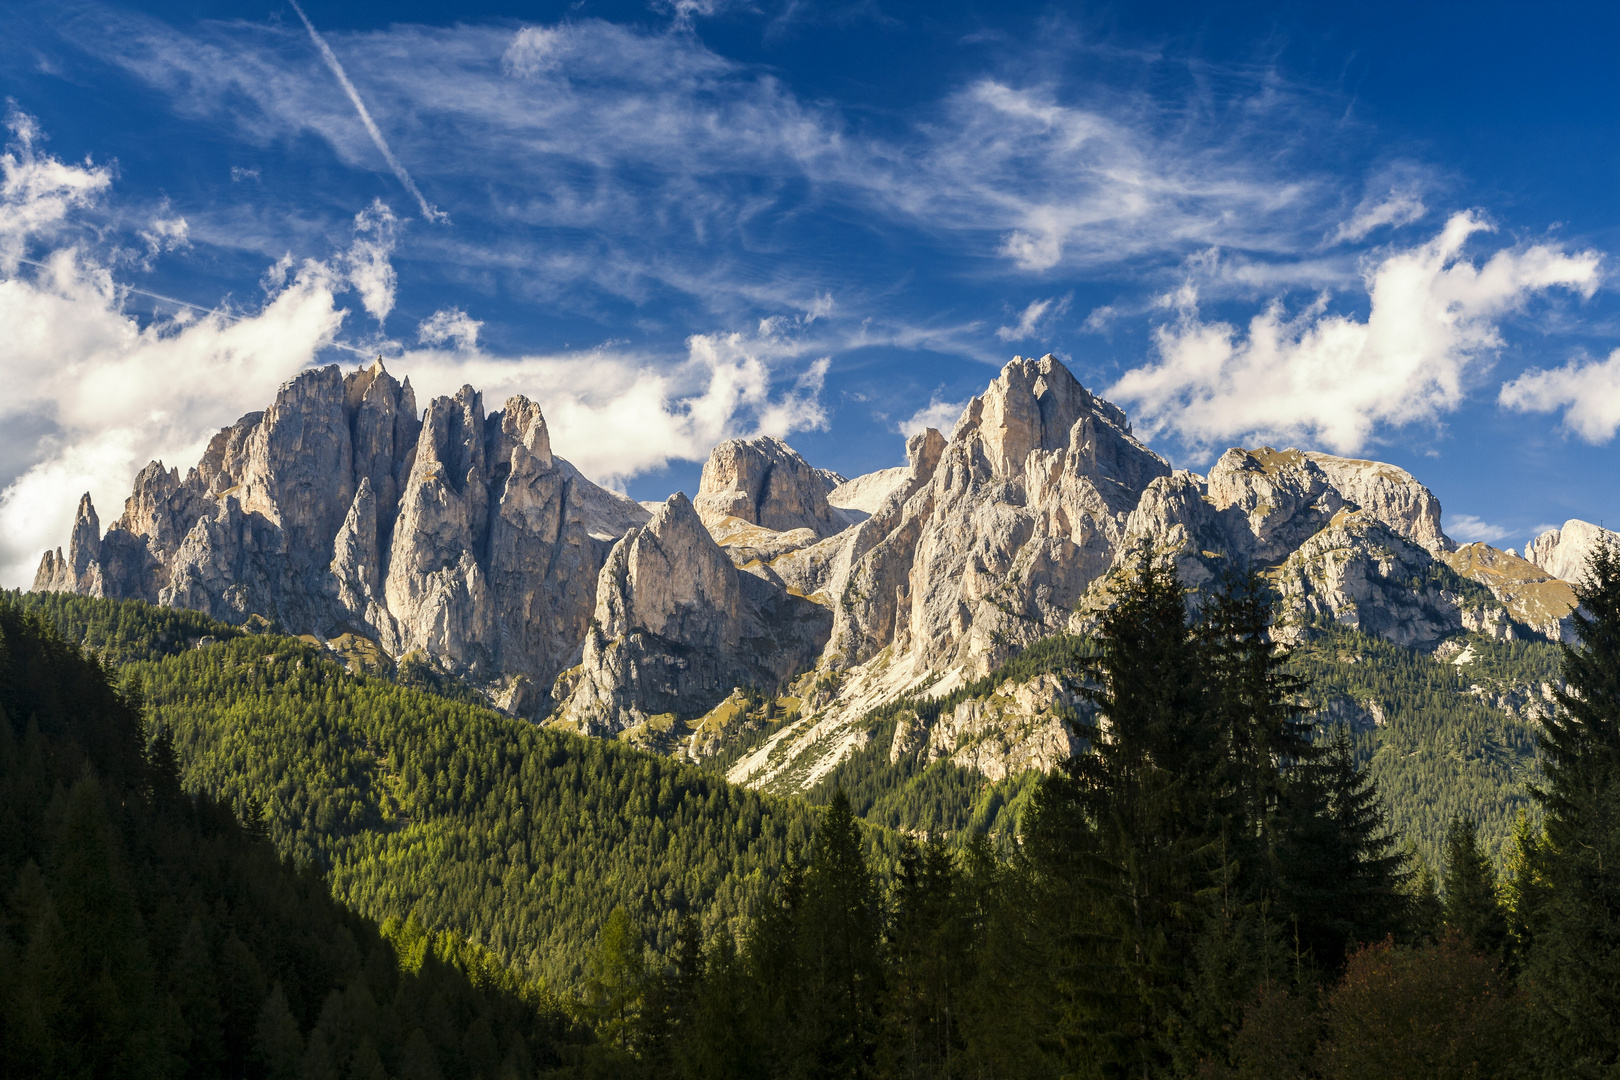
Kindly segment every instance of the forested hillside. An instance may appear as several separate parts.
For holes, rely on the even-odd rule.
[[[143,729],[139,694],[114,690],[102,666],[8,601],[0,604],[0,953],[0,1072],[9,1077],[342,1076],[520,1076],[576,1057],[587,1036],[552,999],[466,943],[426,935],[417,924],[379,925],[333,901],[320,875],[285,862],[261,834],[238,823],[228,804],[183,794],[168,740]]]
[[[20,600],[126,661],[120,676],[143,693],[154,732],[171,736],[184,786],[222,800],[249,818],[262,815],[265,830],[280,852],[326,871],[337,899],[376,919],[413,914],[429,927],[452,930],[480,943],[529,976],[561,989],[577,986],[598,927],[621,905],[645,926],[656,949],[671,949],[682,914],[700,915],[706,932],[738,927],[771,876],[804,846],[814,819],[810,807],[737,788],[707,772],[618,744],[554,731],[379,678],[349,674],[317,647],[278,634],[232,634],[187,612],[55,594],[28,594]],[[196,648],[204,635],[226,639]]]
[[[1390,807],[1392,824],[1432,868],[1440,865],[1448,823],[1459,814],[1478,823],[1480,843],[1498,867],[1504,864],[1512,848],[1516,817],[1523,812],[1540,821],[1529,787],[1540,778],[1537,743],[1541,725],[1526,713],[1525,705],[1548,706],[1539,689],[1559,683],[1560,649],[1541,641],[1495,641],[1474,633],[1462,639],[1462,649],[1447,660],[1332,624],[1315,627],[1312,640],[1292,652],[1290,668],[1309,681],[1309,698],[1323,710],[1322,723],[1347,725],[1359,758],[1370,762],[1370,772]]]

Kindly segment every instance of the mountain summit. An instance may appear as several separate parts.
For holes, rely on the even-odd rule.
[[[1197,586],[1237,559],[1265,567],[1282,598],[1280,633],[1304,639],[1322,619],[1427,651],[1468,630],[1499,638],[1562,637],[1571,605],[1569,552],[1589,539],[1576,522],[1536,543],[1527,561],[1482,545],[1457,546],[1442,531],[1439,501],[1408,472],[1386,464],[1272,447],[1227,450],[1204,476],[1174,468],[1135,438],[1124,412],[1085,389],[1059,360],[1014,358],[965,410],[949,437],[931,428],[907,441],[907,465],[851,479],[816,468],[778,438],[725,441],[710,454],[696,499],[677,493],[654,511],[593,483],[552,452],[542,410],[520,395],[489,414],[472,386],[430,401],[419,416],[413,390],[376,363],[346,374],[334,366],[306,372],[283,386],[271,406],[220,431],[188,474],[151,462],[105,535],[88,496],[82,499],[67,553],[46,552],[33,587],[196,609],[230,623],[262,618],[327,642],[362,636],[397,660],[413,654],[476,685],[509,712],[602,734],[699,719],[744,688],[781,689],[801,675],[797,720],[732,767],[738,781],[812,783],[861,743],[856,717],[901,695],[942,694],[986,673],[1023,647],[1057,633],[1084,631],[1109,594],[1109,578],[1144,544],[1177,561],[1184,580]],[[1000,760],[1044,760],[1067,747],[1048,720],[1021,745],[1003,745]],[[1024,720],[1053,706],[1050,689],[1031,695]]]

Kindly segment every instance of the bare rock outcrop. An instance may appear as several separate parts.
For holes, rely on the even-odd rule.
[[[1150,482],[1171,472],[1168,465],[1134,438],[1122,411],[1089,393],[1054,356],[1037,360],[1014,358],[984,394],[970,401],[930,476],[880,527],[883,533],[858,554],[836,599],[835,624],[827,662],[838,667],[860,664],[887,647],[929,668],[968,663],[986,670],[1018,645],[1060,628],[1085,590],[1110,567],[1123,536],[1125,521]]]
[[[1570,519],[1561,528],[1544,532],[1526,546],[1524,558],[1556,578],[1570,582],[1578,582],[1585,576],[1588,559],[1599,544],[1620,542],[1620,534],[1579,519]]]
[[[750,440],[732,439],[713,448],[703,470],[698,494],[693,503],[701,519],[713,530],[722,527],[728,517],[778,533],[808,529],[819,539],[845,529],[851,522],[828,505],[827,494],[843,479],[814,468],[781,439],[767,436]]]
[[[433,401],[419,419],[411,383],[395,381],[380,362],[345,375],[336,366],[305,372],[282,387],[270,409],[249,415],[215,435],[199,464],[184,477],[156,461],[140,473],[119,521],[98,539],[94,507],[82,502],[68,556],[48,552],[35,585],[193,608],[234,623],[258,614],[291,631],[328,638],[348,632],[369,636],[397,657],[417,650],[531,716],[547,707],[543,687],[578,658],[594,605],[597,573],[617,537],[649,516],[637,503],[595,486],[553,453],[540,409],[522,396],[486,417],[481,397],[471,387]]]
[[[615,545],[597,579],[595,615],[584,642],[582,663],[558,679],[556,721],[585,732],[616,732],[665,713],[696,717],[710,710],[738,685],[775,685],[811,662],[825,640],[830,618],[816,605],[788,595],[750,575],[740,574],[712,537],[686,495],[678,492],[667,500],[642,527],[632,529]]]

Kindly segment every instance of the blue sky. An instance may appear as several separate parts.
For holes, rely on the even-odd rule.
[[[1616,70],[1605,50],[1620,22],[1609,6],[1445,4],[1047,5],[799,2],[304,4],[212,2],[7,4],[0,58],[8,126],[0,209],[0,482],[0,581],[26,585],[42,547],[64,542],[78,492],[91,489],[106,524],[148,458],[187,468],[211,430],[266,402],[301,367],[382,354],[426,396],[472,381],[491,408],[520,391],[544,406],[557,449],[591,475],[646,499],[693,488],[710,444],[729,435],[781,434],[815,463],[851,475],[898,462],[908,426],[944,426],[1012,354],[1058,353],[1088,386],[1125,406],[1150,444],[1178,465],[1202,471],[1225,446],[1269,442],[1390,460],[1411,470],[1440,496],[1452,535],[1510,546],[1567,517],[1620,521],[1613,438],[1620,423]]]

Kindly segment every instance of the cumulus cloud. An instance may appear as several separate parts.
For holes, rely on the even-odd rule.
[[[92,205],[111,183],[111,171],[87,162],[80,166],[70,165],[36,149],[43,137],[36,120],[12,106],[5,120],[12,137],[0,157],[0,256],[0,272],[15,273],[32,240],[50,237],[72,211]]]
[[[418,339],[426,345],[440,345],[453,342],[458,351],[470,351],[476,348],[478,334],[483,324],[458,308],[452,307],[437,311],[428,319],[419,324]]]
[[[969,401],[965,400],[957,402],[943,401],[937,391],[931,397],[929,404],[921,408],[910,417],[900,422],[895,429],[906,438],[930,428],[934,428],[949,436]]]
[[[1487,522],[1474,515],[1462,514],[1447,514],[1446,532],[1453,538],[1465,542],[1482,542],[1494,545],[1513,535],[1513,531]]]
[[[1562,426],[1588,443],[1599,444],[1610,441],[1620,427],[1620,348],[1603,361],[1573,359],[1561,367],[1550,370],[1532,369],[1501,386],[1498,398],[1500,405],[1517,411],[1550,413],[1562,410]]]
[[[0,375],[9,389],[0,408],[0,425],[25,417],[45,422],[47,434],[0,464],[0,579],[8,586],[28,585],[41,551],[65,542],[79,492],[90,491],[106,525],[115,518],[135,473],[153,458],[184,468],[196,461],[212,431],[269,402],[279,384],[299,370],[336,334],[343,316],[334,303],[334,277],[322,263],[306,263],[256,313],[237,315],[221,312],[141,324],[123,309],[123,292],[107,270],[71,248],[52,253],[39,274],[0,280],[0,322],[8,331],[0,346]]]
[[[390,260],[398,235],[398,221],[391,209],[378,198],[371,205],[357,214],[354,220],[355,242],[342,260],[348,281],[360,296],[364,307],[381,325],[394,306],[397,283],[397,276]]]
[[[607,347],[560,355],[503,357],[473,351],[413,350],[388,363],[410,377],[421,402],[469,383],[483,393],[487,409],[499,408],[508,397],[522,393],[542,406],[554,450],[598,482],[619,486],[638,473],[661,468],[676,460],[704,460],[714,445],[730,437],[786,436],[796,431],[825,428],[828,421],[819,397],[831,359],[823,356],[804,364],[785,393],[777,387],[780,375],[800,365],[808,344],[795,333],[798,320],[766,320],[755,333],[721,333],[691,336],[683,362],[667,365],[659,357]]]
[[[1600,257],[1594,252],[1567,253],[1548,244],[1502,249],[1479,265],[1462,256],[1469,238],[1490,228],[1480,217],[1464,212],[1453,216],[1429,243],[1387,254],[1364,275],[1371,306],[1367,320],[1327,312],[1325,296],[1291,317],[1278,301],[1254,317],[1244,333],[1228,323],[1203,321],[1188,293],[1174,298],[1180,316],[1155,332],[1157,360],[1128,372],[1107,391],[1112,399],[1131,406],[1147,434],[1172,433],[1197,452],[1246,438],[1319,443],[1345,454],[1361,449],[1377,426],[1431,421],[1460,404],[1468,377],[1479,358],[1500,345],[1498,321],[1538,293],[1557,287],[1590,296],[1600,281]]]
[[[255,310],[197,310],[141,322],[123,308],[129,289],[87,251],[68,246],[49,253],[28,273],[0,277],[0,376],[9,390],[0,400],[0,427],[30,436],[0,441],[0,578],[7,587],[30,584],[41,551],[65,543],[80,492],[89,490],[107,526],[114,520],[136,472],[152,459],[185,469],[197,460],[213,431],[270,402],[279,386],[333,346],[346,316],[337,297],[351,286],[379,319],[391,308],[395,281],[387,260],[394,220],[384,205],[374,204],[356,218],[356,247],[327,261],[283,257],[264,274],[265,299]],[[723,438],[824,428],[828,420],[819,398],[830,362],[806,333],[815,316],[765,318],[752,332],[693,335],[681,360],[606,347],[556,356],[498,357],[478,350],[478,321],[458,308],[445,308],[421,324],[418,334],[428,348],[409,351],[389,363],[412,378],[423,400],[471,382],[485,393],[487,408],[497,408],[513,393],[526,393],[545,409],[556,449],[589,475],[611,484],[677,459],[700,460]],[[91,167],[67,166],[36,154],[29,165],[57,179],[31,188],[41,200],[61,199],[62,191],[101,190]],[[25,205],[20,195],[12,202],[13,235],[31,235],[64,220],[64,214]]]
[[[997,337],[1004,342],[1023,340],[1033,336],[1041,327],[1062,316],[1069,309],[1073,293],[1061,297],[1033,301],[1022,311],[1016,323],[1010,326],[1000,326],[996,332]]]

